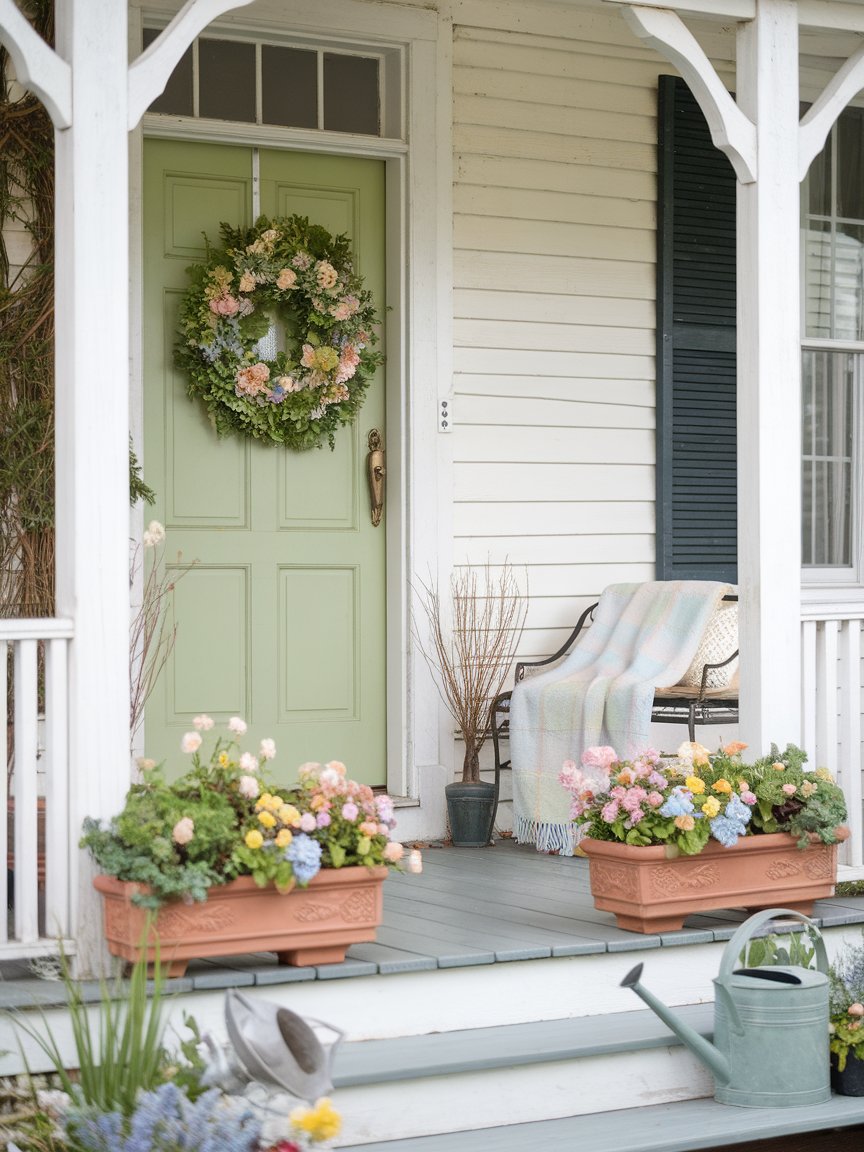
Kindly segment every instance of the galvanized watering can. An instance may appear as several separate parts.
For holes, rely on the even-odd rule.
[[[747,1107],[811,1105],[830,1099],[828,961],[823,939],[807,917],[792,910],[770,909],[750,917],[738,929],[725,947],[718,976],[713,980],[716,989],[713,1045],[682,1021],[639,982],[643,966],[639,964],[622,980],[622,986],[632,988],[714,1073],[717,1102]],[[768,966],[757,968],[735,968],[740,953],[757,929],[773,918],[793,917],[814,928],[817,971],[791,966]]]

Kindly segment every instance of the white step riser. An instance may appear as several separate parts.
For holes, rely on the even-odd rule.
[[[635,1051],[604,1056],[379,1085],[341,1088],[334,1095],[334,1103],[342,1114],[344,1127],[338,1143],[348,1145],[586,1114],[713,1096],[714,1082],[709,1072],[683,1047]]]

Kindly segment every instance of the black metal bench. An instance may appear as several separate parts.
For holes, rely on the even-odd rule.
[[[739,720],[738,684],[724,688],[709,688],[711,673],[727,666],[738,657],[738,648],[720,663],[703,664],[700,687],[689,688],[681,685],[655,689],[651,716],[652,722],[686,724],[690,741],[695,741],[695,730],[697,725],[735,724]],[[490,711],[490,725],[494,754],[496,792],[499,784],[500,772],[510,767],[510,760],[501,760],[501,741],[509,735],[509,715],[511,690],[496,696]],[[567,656],[597,607],[595,602],[582,613],[573,631],[559,650],[548,658],[537,661],[523,661],[516,664],[514,680],[517,684],[535,672],[550,668]],[[722,598],[728,602],[737,602],[738,596],[730,594]]]

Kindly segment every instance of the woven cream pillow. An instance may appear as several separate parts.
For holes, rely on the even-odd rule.
[[[701,686],[703,668],[706,663],[719,663],[728,658],[738,648],[738,603],[721,602],[710,621],[692,663],[680,682],[684,686],[697,688]],[[737,673],[738,657],[722,668],[710,670],[706,682],[706,688],[719,689],[728,687]]]

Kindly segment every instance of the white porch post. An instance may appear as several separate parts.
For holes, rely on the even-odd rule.
[[[771,741],[800,743],[801,403],[798,129],[799,111],[798,17],[796,0],[757,0],[755,19],[739,25],[737,61],[737,105],[756,127],[758,179],[738,184],[737,257],[738,281],[738,564],[740,593],[741,693],[741,736],[756,755],[766,752]]]
[[[129,784],[129,730],[128,283],[127,23],[125,5],[112,0],[88,0],[84,3],[57,5],[57,52],[71,64],[73,125],[56,133],[56,468],[57,612],[74,619],[74,638],[70,646],[69,699],[70,840],[76,844],[84,815],[105,817],[117,813]],[[76,892],[72,892],[73,922],[78,943],[77,966],[82,974],[98,970],[102,944],[99,903],[90,883],[91,869],[82,852]]]

